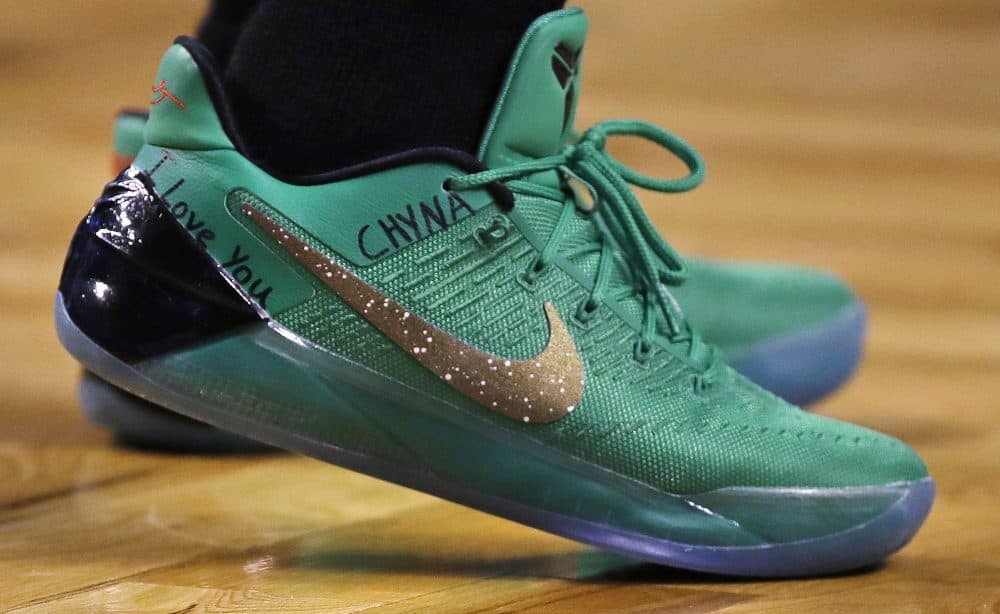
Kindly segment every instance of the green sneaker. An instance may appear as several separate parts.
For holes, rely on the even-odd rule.
[[[56,324],[63,345],[86,367],[124,390],[209,424],[449,499],[567,537],[648,560],[696,570],[745,575],[786,576],[835,572],[875,563],[904,545],[921,525],[933,500],[934,486],[917,454],[894,438],[798,410],[740,376],[690,327],[673,295],[686,277],[685,266],[653,228],[627,184],[676,193],[700,182],[702,161],[688,145],[657,127],[638,122],[605,122],[590,129],[576,145],[562,146],[576,100],[578,58],[587,27],[583,12],[573,8],[543,16],[524,35],[483,138],[479,159],[447,149],[415,150],[317,177],[276,177],[243,156],[209,57],[195,41],[184,38],[168,50],[155,81],[171,95],[152,107],[144,145],[133,165],[108,185],[72,241],[57,297]],[[681,180],[658,180],[637,174],[604,153],[605,138],[618,133],[649,138],[684,159],[693,174]]]
[[[866,327],[866,310],[859,298],[840,280],[821,271],[777,265],[715,262],[688,257],[688,281],[673,293],[705,341],[720,348],[728,363],[757,384],[794,404],[809,405],[838,389],[851,377],[861,360]],[[261,443],[210,428],[123,391],[90,372],[79,383],[78,396],[82,409],[91,421],[109,429],[120,442],[144,447],[193,452],[249,452],[268,448]],[[125,110],[118,114],[113,124],[112,164],[115,173],[131,164],[144,142],[143,133],[148,116],[147,111]]]
[[[794,404],[810,405],[840,388],[856,370],[862,358],[868,313],[863,303],[841,279],[822,271],[798,267],[757,263],[726,263],[687,256],[688,281],[673,293],[705,341],[719,348],[730,365],[759,385]],[[123,110],[114,119],[112,164],[115,175],[131,163],[144,143],[143,132],[148,115],[145,111]],[[114,429],[117,412],[101,412],[103,420]]]

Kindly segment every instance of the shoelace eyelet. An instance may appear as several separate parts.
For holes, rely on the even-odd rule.
[[[579,304],[573,318],[576,324],[582,328],[588,329],[594,326],[597,322],[596,316],[601,305],[596,301],[592,302],[589,298]]]
[[[546,268],[545,265],[536,260],[536,261],[525,270],[519,273],[516,278],[521,285],[530,291],[534,291],[538,279],[544,272]]]
[[[700,396],[709,392],[713,386],[712,382],[701,374],[692,375],[692,385],[695,394]]]
[[[653,348],[651,344],[640,339],[636,341],[633,347],[633,357],[635,361],[642,365],[646,364],[653,353]]]

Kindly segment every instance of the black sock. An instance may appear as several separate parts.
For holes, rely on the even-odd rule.
[[[202,20],[198,28],[197,37],[214,56],[217,66],[221,69],[227,65],[234,46],[244,23],[257,6],[257,0],[212,0],[208,11]]]
[[[223,81],[235,119],[250,157],[281,173],[295,175],[323,172],[418,147],[443,146],[474,153],[515,48],[527,27],[540,15],[562,7],[563,0],[492,0],[488,2],[404,0],[383,1],[361,0],[311,1],[263,0],[246,21],[223,73]]]

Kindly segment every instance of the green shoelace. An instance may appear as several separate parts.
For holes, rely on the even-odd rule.
[[[638,292],[643,306],[643,315],[639,339],[635,348],[635,358],[643,363],[651,354],[658,320],[666,324],[666,337],[671,343],[687,345],[689,361],[707,372],[716,361],[716,351],[705,343],[689,325],[669,288],[683,283],[688,274],[684,261],[659,234],[643,210],[629,184],[664,193],[678,193],[692,190],[702,182],[705,173],[703,161],[697,152],[683,140],[655,125],[635,120],[611,120],[598,123],[586,131],[576,143],[566,145],[559,154],[505,167],[452,178],[447,183],[448,189],[459,190],[476,188],[495,181],[504,182],[512,191],[564,202],[565,206],[543,249],[521,279],[524,284],[532,284],[554,258],[567,224],[576,210],[584,210],[594,223],[599,240],[560,252],[565,258],[596,250],[600,253],[595,280],[589,297],[576,314],[578,320],[585,321],[593,316],[609,289],[616,253],[620,253],[632,271],[633,285],[628,292]],[[605,149],[608,137],[616,134],[646,138],[675,155],[686,164],[690,174],[680,179],[660,179],[643,175],[614,159]],[[579,189],[559,190],[523,180],[526,176],[553,170],[560,173],[566,185],[583,183],[594,203],[581,203],[588,199]]]

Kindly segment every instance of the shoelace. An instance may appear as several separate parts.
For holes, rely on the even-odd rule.
[[[642,362],[650,355],[659,312],[668,329],[667,338],[672,343],[687,343],[689,361],[707,371],[716,361],[716,353],[688,324],[668,288],[682,284],[688,275],[683,260],[655,229],[629,185],[666,193],[686,192],[698,186],[704,178],[704,164],[698,153],[684,141],[655,125],[635,120],[611,120],[598,123],[586,131],[576,143],[566,145],[559,154],[509,166],[452,178],[447,183],[449,189],[460,190],[476,188],[495,181],[504,182],[511,190],[524,194],[563,200],[567,204],[543,248],[521,280],[528,284],[533,283],[555,256],[564,230],[577,204],[569,205],[566,192],[552,189],[522,179],[532,174],[554,170],[570,181],[581,180],[594,194],[594,211],[600,211],[600,219],[593,218],[600,238],[600,255],[595,280],[589,297],[577,315],[580,320],[590,316],[601,302],[610,282],[616,249],[622,251],[626,261],[634,270],[635,290],[639,293],[644,309],[639,341],[635,349],[635,357]],[[625,166],[605,151],[607,138],[614,135],[626,135],[644,138],[666,149],[686,164],[690,174],[680,179],[660,179],[644,175]],[[568,257],[589,250],[590,246],[584,245],[562,253]]]

